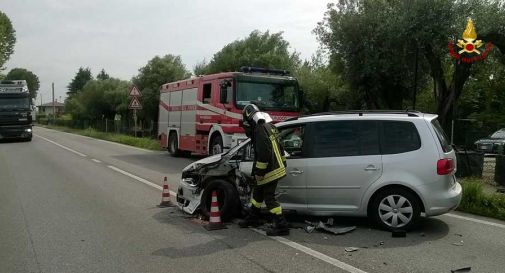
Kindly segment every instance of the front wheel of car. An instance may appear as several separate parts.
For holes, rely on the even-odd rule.
[[[201,204],[201,212],[205,217],[209,217],[210,207],[211,209],[212,192],[216,190],[218,203],[222,221],[227,221],[236,216],[240,209],[240,202],[237,190],[231,183],[221,179],[217,179],[212,181],[206,186],[204,191],[202,195]]]
[[[419,219],[421,210],[419,200],[414,194],[404,189],[398,188],[391,188],[379,192],[375,197],[369,209],[369,216],[378,227],[384,229],[393,231],[394,230],[409,230],[416,224]]]

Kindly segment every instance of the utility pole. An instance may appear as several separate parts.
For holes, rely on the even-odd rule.
[[[415,110],[416,106],[417,88],[418,64],[418,60],[419,48],[416,42],[415,60],[415,64],[414,79],[414,84],[413,101],[413,110]]]
[[[56,109],[55,105],[54,92],[54,81],[52,84],[52,95],[53,111],[53,125],[55,124],[56,112],[55,107]]]

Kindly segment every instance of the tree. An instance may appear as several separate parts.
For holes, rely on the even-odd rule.
[[[98,75],[96,77],[97,80],[103,80],[110,79],[110,76],[106,73],[104,69],[102,69]]]
[[[329,5],[325,17],[315,30],[319,40],[330,52],[331,60],[346,76],[353,89],[363,95],[368,108],[397,108],[403,106],[403,101],[412,97],[414,73],[415,51],[419,54],[418,89],[423,89],[429,82],[427,78],[431,77],[435,83],[433,92],[437,106],[437,112],[444,124],[449,118],[454,104],[461,95],[465,83],[471,75],[471,65],[453,60],[447,53],[447,41],[460,38],[467,21],[467,16],[472,16],[477,26],[480,39],[494,43],[501,51],[505,50],[505,36],[501,27],[505,22],[504,4],[499,1],[483,1],[461,0],[452,1],[436,0],[418,0],[406,1],[400,0],[384,1],[362,0],[347,0],[335,5]]]
[[[193,69],[193,74],[199,76],[197,75],[202,75],[206,74],[207,65],[208,65],[205,59],[204,60],[196,64]]]
[[[22,68],[15,68],[11,70],[8,73],[5,78],[7,80],[26,80],[27,84],[30,94],[31,98],[34,99],[37,97],[37,91],[39,90],[40,84],[38,76],[36,75],[32,72],[26,69]]]
[[[0,69],[2,69],[4,65],[9,59],[11,55],[14,51],[14,47],[16,40],[15,31],[10,20],[4,12],[0,11]]]
[[[87,82],[93,79],[93,77],[89,68],[86,68],[80,67],[74,78],[72,80],[68,85],[67,87],[69,91],[66,94],[71,95],[75,94],[83,88]]]
[[[348,94],[349,90],[340,76],[340,75],[335,74],[327,63],[323,61],[323,55],[321,51],[319,51],[313,56],[311,61],[306,61],[294,71],[301,88],[303,89],[305,96],[304,106],[309,113],[322,112],[326,112],[332,110],[343,110],[349,108],[353,108],[357,102],[356,98]]]
[[[156,123],[158,119],[159,97],[160,92],[159,91],[162,84],[183,79],[190,77],[190,72],[185,67],[180,57],[168,54],[162,57],[157,56],[150,60],[147,65],[139,69],[139,74],[133,78],[133,82],[141,91],[142,95],[141,100],[143,108],[139,116],[142,117],[148,121],[153,121]]]
[[[267,31],[263,33],[256,30],[250,33],[248,37],[244,39],[235,41],[227,45],[214,55],[209,64],[205,66],[205,62],[201,63],[197,65],[198,70],[202,73],[208,74],[226,71],[238,71],[241,66],[255,66],[259,67],[285,69],[293,71],[299,65],[300,61],[297,52],[289,53],[289,44],[282,36],[282,32],[271,34]]]
[[[74,120],[99,120],[103,118],[113,119],[116,112],[126,117],[128,106],[128,88],[131,84],[129,82],[117,79],[111,78],[110,79],[100,80],[89,80],[80,91],[67,99],[65,103],[65,111],[71,114]]]

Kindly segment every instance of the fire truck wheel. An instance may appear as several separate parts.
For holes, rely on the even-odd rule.
[[[212,194],[213,190],[217,192],[217,197],[219,206],[219,210],[221,215],[222,221],[227,221],[236,216],[239,211],[240,207],[240,203],[238,193],[234,186],[229,182],[220,179],[216,179],[208,183],[202,195],[201,206],[201,211],[204,216],[208,217],[209,215],[211,204]]]
[[[178,145],[178,141],[175,133],[170,133],[169,138],[169,145],[168,150],[171,155],[175,157],[180,156],[181,152],[179,149]]]
[[[219,154],[223,152],[223,141],[221,136],[220,135],[216,135],[212,137],[209,148],[209,155],[214,155]]]

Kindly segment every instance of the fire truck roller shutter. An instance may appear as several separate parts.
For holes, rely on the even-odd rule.
[[[192,88],[183,90],[182,97],[181,113],[180,146],[181,150],[196,151],[196,128],[197,106],[197,88]]]
[[[162,92],[160,96],[159,112],[158,127],[158,137],[162,140],[160,143],[161,147],[166,148],[168,147],[168,129],[169,107],[170,102],[169,104],[170,93],[166,92],[164,93]]]

